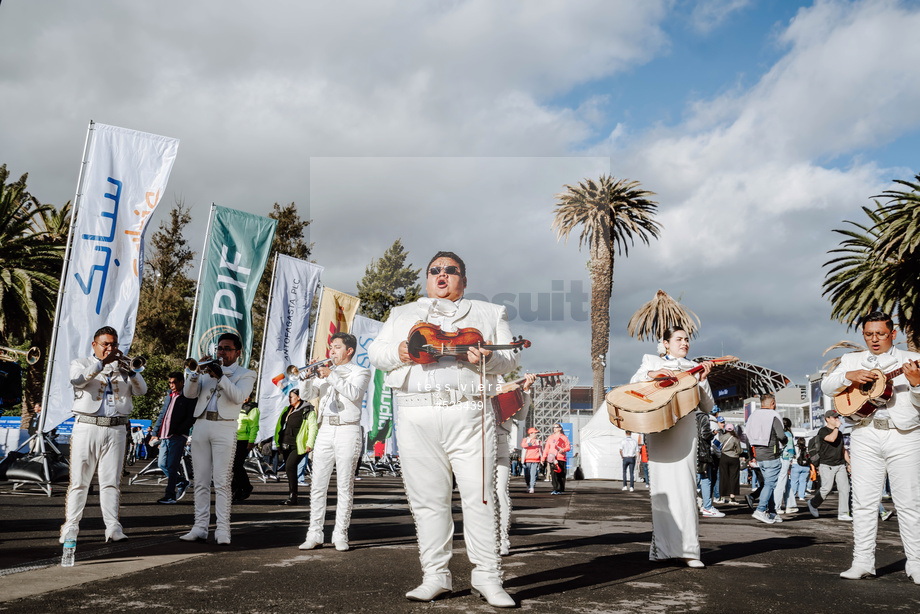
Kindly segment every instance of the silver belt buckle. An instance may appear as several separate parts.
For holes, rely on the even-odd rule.
[[[873,427],[880,430],[890,430],[889,422],[887,419],[873,419]]]
[[[431,393],[432,403],[435,406],[447,406],[452,404],[452,397],[450,389],[439,389]]]
[[[329,425],[333,425],[336,426],[340,424],[340,421],[338,416],[331,415],[326,417],[327,422]]]
[[[115,422],[116,418],[106,417],[97,417],[97,425],[102,426],[108,427],[112,426],[117,423]]]

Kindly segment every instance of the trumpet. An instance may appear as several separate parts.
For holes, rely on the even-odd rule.
[[[140,356],[131,358],[123,355],[118,357],[119,368],[133,371],[137,373],[144,371],[147,362],[146,358]]]
[[[315,376],[319,367],[323,366],[328,367],[334,364],[333,358],[326,358],[309,364],[305,367],[299,368],[294,365],[289,365],[285,371],[285,375],[290,379],[296,379],[305,380]]]
[[[19,356],[25,356],[26,360],[29,365],[33,365],[37,363],[41,355],[41,350],[36,347],[32,347],[27,350],[21,350],[0,346],[0,361],[17,362]]]
[[[193,358],[187,358],[185,364],[185,368],[190,371],[202,374],[208,373],[209,367],[213,365],[220,365],[219,361],[215,359],[199,362]]]

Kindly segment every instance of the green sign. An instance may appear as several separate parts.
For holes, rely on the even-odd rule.
[[[233,333],[239,336],[244,346],[239,363],[248,368],[252,347],[252,334],[251,311],[253,301],[270,253],[277,222],[269,218],[254,215],[223,207],[215,207],[206,249],[207,259],[203,264],[198,296],[198,305],[193,339],[189,352],[191,357],[198,359],[204,355],[214,356],[218,338],[225,333]]]

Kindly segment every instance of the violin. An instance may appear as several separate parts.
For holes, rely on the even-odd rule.
[[[475,348],[492,351],[497,350],[512,350],[516,352],[523,348],[529,348],[532,343],[521,336],[513,339],[512,343],[500,345],[485,344],[482,334],[478,329],[472,327],[462,328],[455,332],[445,332],[437,325],[419,321],[410,331],[407,342],[407,349],[413,361],[418,364],[428,364],[437,362],[441,357],[453,357],[461,361],[468,361],[467,351],[471,348]]]
[[[499,384],[499,393],[490,400],[495,411],[498,424],[502,424],[523,408],[524,394],[522,385],[526,382],[526,377],[516,381]],[[544,386],[555,387],[561,383],[560,377],[564,374],[561,372],[535,374]]]

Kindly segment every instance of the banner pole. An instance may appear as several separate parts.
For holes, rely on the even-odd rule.
[[[90,120],[85,141],[83,156],[70,218],[70,222],[66,244],[55,310],[55,314],[44,382],[42,398],[42,410],[37,431],[38,436],[43,434],[48,413],[47,408],[50,393],[50,385],[52,372],[56,355],[56,346],[60,324],[60,316],[63,297],[70,261],[73,234],[83,195],[82,191],[88,162],[88,154],[91,142],[94,137],[94,121]],[[45,452],[42,446],[41,452]]]
[[[268,318],[271,313],[271,308],[275,283],[276,271],[279,255],[276,251],[273,263],[268,299],[265,312],[265,319],[263,322],[263,331],[262,342],[260,348],[259,365],[256,382],[256,390],[255,399],[258,404],[261,391],[261,379],[264,362],[265,348],[265,342],[267,334],[268,322]]]
[[[191,321],[191,326],[187,346],[186,358],[191,357],[192,344],[196,323],[197,311],[201,280],[203,270],[207,261],[206,259],[213,218],[216,207],[216,203],[212,202],[209,214],[204,246],[202,252],[201,264],[199,268],[198,278],[196,284],[196,290]]]

